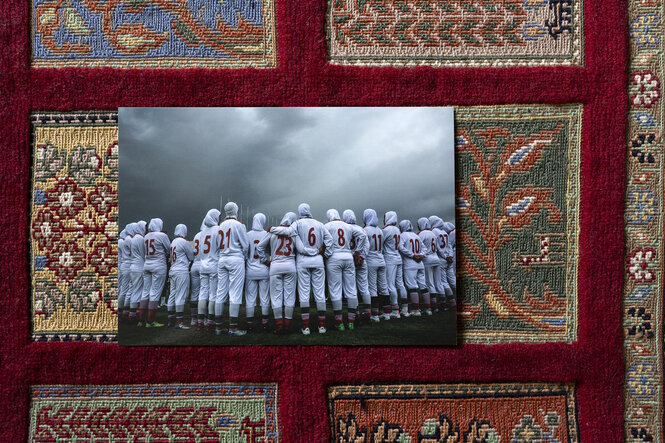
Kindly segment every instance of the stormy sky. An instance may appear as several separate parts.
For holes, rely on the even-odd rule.
[[[120,177],[119,182],[119,220],[121,228],[130,222],[158,217],[163,219],[165,229],[171,237],[176,223],[187,224],[189,239],[197,232],[208,209],[220,207],[220,196],[225,203],[231,200],[244,207],[243,220],[250,230],[253,213],[262,212],[269,217],[268,224],[278,224],[286,211],[297,212],[298,203],[308,202],[316,218],[326,223],[326,209],[353,209],[361,226],[364,208],[375,208],[381,222],[385,211],[396,210],[400,220],[408,217],[416,227],[417,218],[435,214],[450,222],[454,216],[454,173],[453,108],[415,108],[119,108]]]

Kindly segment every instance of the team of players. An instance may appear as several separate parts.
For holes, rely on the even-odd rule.
[[[238,319],[244,293],[248,329],[252,330],[257,297],[261,308],[263,329],[267,329],[270,307],[273,311],[276,333],[289,332],[297,294],[301,310],[303,335],[310,335],[309,314],[312,293],[318,316],[318,333],[326,333],[326,281],[337,330],[354,329],[360,300],[363,319],[372,322],[431,313],[455,307],[455,226],[436,216],[418,219],[419,234],[414,232],[410,220],[399,221],[394,210],[384,214],[384,228],[378,228],[378,216],[372,208],[363,212],[364,229],[359,226],[353,211],[345,210],[341,219],[336,209],[327,210],[328,223],[324,224],[314,219],[308,204],[304,203],[298,207],[299,217],[293,212],[286,213],[279,226],[264,230],[266,218],[262,213],[255,214],[250,232],[237,218],[238,206],[231,201],[224,206],[225,218],[215,209],[209,210],[192,244],[186,239],[187,227],[181,224],[176,226],[172,242],[162,230],[164,224],[160,218],[151,219],[147,231],[145,220],[128,224],[119,236],[119,287],[118,310],[122,321],[147,327],[165,326],[154,320],[166,279],[169,262],[170,292],[167,305],[169,326],[189,330],[183,321],[186,300],[189,293],[192,326],[215,328],[217,335],[228,331],[223,327],[224,309],[228,301],[229,336],[243,335],[247,332],[238,328]],[[343,298],[347,301],[347,322],[345,327],[342,314]]]

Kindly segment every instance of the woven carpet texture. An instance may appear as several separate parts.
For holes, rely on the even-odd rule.
[[[576,419],[565,422],[582,441],[623,441],[624,432],[624,379],[622,293],[626,264],[624,249],[624,200],[626,196],[626,123],[628,119],[628,39],[630,34],[626,3],[615,1],[586,1],[573,17],[583,21],[580,60],[571,59],[572,66],[434,68],[425,66],[406,68],[330,64],[327,2],[278,1],[274,6],[276,65],[269,69],[144,69],[140,65],[129,69],[66,67],[47,69],[34,67],[32,9],[25,1],[7,0],[0,5],[6,24],[0,31],[2,77],[1,188],[0,270],[5,323],[0,334],[2,440],[25,441],[31,434],[31,396],[34,390],[60,385],[84,386],[171,385],[278,385],[278,427],[282,442],[330,441],[332,430],[329,405],[329,387],[379,383],[486,385],[505,382],[522,387],[535,383],[567,386],[560,398],[573,399]],[[559,120],[515,129],[517,146],[523,136],[528,144],[545,135],[566,159],[551,169],[560,183],[579,182],[579,194],[542,191],[558,183],[540,183],[535,176],[520,183],[548,203],[541,214],[549,232],[526,232],[517,243],[530,247],[516,251],[530,263],[543,254],[540,234],[558,234],[552,239],[573,258],[576,282],[556,281],[551,312],[534,302],[526,312],[524,303],[512,303],[497,282],[522,269],[489,268],[489,291],[476,290],[465,302],[482,313],[471,319],[470,340],[465,341],[463,323],[460,329],[463,345],[451,348],[333,347],[123,348],[109,342],[33,342],[33,258],[31,247],[34,155],[31,116],[48,113],[113,111],[122,106],[488,106],[497,110],[508,105],[530,106],[543,104],[560,113]],[[555,416],[533,416],[538,410],[524,406],[524,414],[515,413],[515,422],[482,427],[463,413],[429,422],[425,436],[455,419],[455,425],[509,438],[511,431],[529,426],[529,414],[543,431]],[[488,151],[493,147],[491,134],[509,126],[495,123],[492,130],[467,134],[467,141]],[[475,331],[512,331],[502,339],[473,339]],[[471,209],[482,196],[482,182],[470,180]],[[577,217],[573,237],[555,214]],[[524,343],[514,331],[524,333],[533,327],[537,343]],[[481,174],[483,162],[464,161],[471,174]],[[82,12],[62,11],[72,25],[76,27]],[[662,411],[662,397],[650,398],[651,411]],[[553,408],[559,418],[570,417],[568,405]],[[530,196],[511,187],[506,193],[519,200]],[[418,417],[408,424],[410,435],[418,431],[416,421],[430,417]],[[654,363],[655,378],[661,376],[662,355]],[[542,286],[537,296],[517,299],[521,302],[548,296]],[[651,434],[654,442],[660,437],[652,427],[637,436]],[[543,157],[553,162],[557,152],[543,150]],[[648,374],[637,370],[638,385]],[[97,147],[96,156],[103,155],[103,139]],[[649,91],[649,84],[637,86],[637,92]],[[86,30],[69,30],[62,35],[75,35]],[[347,405],[347,419],[357,406]],[[220,427],[232,422],[220,416]],[[458,139],[458,153],[461,146],[472,146]]]

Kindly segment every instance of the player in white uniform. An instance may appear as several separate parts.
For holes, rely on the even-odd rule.
[[[132,236],[128,234],[129,224],[120,233],[118,237],[118,302],[117,306],[118,322],[122,322],[128,319],[129,310],[125,311],[125,300],[129,292],[129,272],[131,245],[131,240]]]
[[[412,226],[410,220],[402,220],[399,224],[401,233],[398,247],[403,259],[405,284],[410,296],[412,306],[411,315],[417,316],[421,316],[419,297],[419,292],[423,293],[425,299],[429,299],[429,295],[425,281],[422,251],[423,247],[419,236],[412,231]]]
[[[301,332],[305,335],[310,334],[309,323],[310,292],[313,292],[318,314],[318,333],[325,333],[326,313],[325,288],[325,270],[323,257],[329,258],[332,253],[332,237],[323,224],[312,217],[310,206],[306,203],[301,203],[298,208],[300,218],[292,224],[289,229],[282,227],[272,227],[271,233],[290,236],[295,233],[300,239],[299,244],[305,245],[303,249],[296,247],[296,261],[298,280],[297,284],[303,325]]]
[[[404,285],[403,276],[403,262],[399,250],[400,229],[397,226],[397,214],[393,211],[389,211],[384,214],[383,243],[383,254],[386,264],[386,275],[388,288],[390,296],[390,304],[383,306],[383,317],[386,321],[391,318],[398,318],[401,316],[409,317],[407,295]],[[399,302],[402,302],[401,310],[397,315],[396,312],[399,308]]]
[[[199,254],[201,249],[201,238],[202,232],[205,228],[205,224],[202,224],[198,233],[194,236],[193,243],[193,248],[194,260],[190,269],[190,304],[191,326],[196,326],[198,322],[197,320],[198,314],[198,304],[200,289],[200,262],[201,258]],[[201,321],[201,328],[203,325],[203,321]]]
[[[379,305],[390,305],[390,301],[388,297],[389,292],[386,277],[386,263],[383,254],[383,230],[378,227],[378,218],[375,210],[371,209],[366,209],[363,214],[363,218],[365,226],[364,229],[368,237],[368,249],[366,260],[368,275],[368,285],[371,298],[370,307],[371,305],[370,317],[371,321],[379,322]],[[395,315],[399,315],[397,309]]]
[[[245,296],[246,298],[246,312],[248,327],[249,331],[253,329],[254,312],[258,293],[260,301],[262,317],[262,324],[265,332],[268,327],[268,323],[270,308],[269,281],[269,268],[262,263],[256,249],[261,240],[268,235],[264,228],[266,221],[266,216],[262,213],[258,213],[253,216],[252,230],[247,233],[249,246],[246,264]]]
[[[170,252],[171,266],[169,271],[170,291],[167,304],[169,324],[179,329],[189,329],[189,327],[183,324],[184,312],[185,305],[190,286],[190,265],[194,258],[192,246],[186,238],[187,234],[187,227],[183,224],[178,224],[175,229],[174,233],[175,237],[171,244]]]
[[[245,275],[245,261],[249,248],[249,244],[245,225],[237,220],[238,206],[233,202],[228,202],[224,208],[226,219],[220,224],[216,238],[219,246],[218,278],[217,293],[215,301],[215,313],[216,333],[221,335],[222,327],[223,304],[229,299],[229,336],[238,336],[245,335],[246,331],[238,329],[238,317],[243,294]]]
[[[421,240],[423,261],[425,273],[425,281],[428,289],[428,293],[425,297],[425,313],[432,316],[432,307],[437,308],[437,296],[443,293],[440,281],[440,277],[439,258],[437,254],[437,245],[435,236],[433,232],[430,228],[429,220],[425,217],[418,218],[418,226],[420,230],[418,234]]]
[[[145,319],[146,311],[141,306],[141,300],[143,288],[143,272],[145,257],[145,251],[144,236],[146,232],[146,221],[140,221],[133,224],[133,235],[131,243],[130,264],[130,283],[131,287],[130,310],[130,321],[137,320],[137,326],[141,326]],[[147,303],[145,307],[147,310]]]
[[[444,222],[444,230],[447,234],[447,245],[445,250],[446,260],[449,265],[445,268],[447,280],[454,294],[456,291],[456,250],[456,243],[455,228],[453,224],[449,222]],[[456,306],[455,297],[452,297],[451,301],[451,307]]]
[[[149,224],[149,231],[144,238],[145,250],[145,258],[143,278],[143,283],[142,304],[148,301],[148,311],[146,327],[161,327],[165,325],[155,321],[155,315],[165,283],[167,275],[167,261],[170,254],[170,241],[167,235],[162,231],[163,227],[163,223],[161,219],[157,218],[152,218]]]
[[[204,322],[209,329],[214,323],[215,307],[215,301],[218,283],[218,276],[217,272],[219,255],[218,256],[219,243],[213,240],[219,234],[217,234],[220,217],[220,211],[216,209],[210,209],[207,213],[203,221],[204,228],[201,233],[200,241],[201,240],[199,253],[200,257],[200,287],[198,305],[198,324],[200,329],[204,326]]]
[[[365,236],[340,219],[338,211],[330,208],[327,212],[328,222],[325,226],[332,237],[332,253],[326,264],[328,287],[333,307],[335,323],[338,330],[344,331],[345,327],[342,318],[342,291],[347,300],[348,314],[348,328],[353,331],[358,303],[355,274],[355,265],[350,247],[353,239],[360,250],[365,247]]]
[[[356,285],[360,300],[362,300],[365,314],[371,314],[371,299],[368,282],[368,266],[366,262],[366,258],[369,251],[369,243],[367,234],[364,229],[356,224],[356,217],[354,211],[348,209],[343,212],[342,217],[344,221],[353,229],[359,233],[364,239],[364,247],[360,250],[357,243],[352,237],[350,248],[354,258],[356,281]],[[370,320],[368,315],[367,320]]]
[[[295,304],[296,284],[296,276],[297,272],[295,258],[296,243],[301,240],[295,233],[290,236],[280,236],[271,233],[263,238],[256,249],[262,263],[270,264],[270,295],[276,326],[275,333],[280,334],[289,332]],[[282,219],[280,226],[289,227],[296,219],[295,213],[289,212]],[[270,260],[267,254],[268,248],[270,252]]]
[[[439,260],[439,271],[438,275],[440,286],[444,292],[444,296],[438,301],[441,309],[446,310],[452,306],[450,302],[454,303],[454,299],[453,294],[448,282],[446,271],[448,264],[446,257],[446,247],[448,240],[448,234],[443,230],[444,226],[443,220],[437,216],[430,216],[429,221],[437,243],[437,253]]]

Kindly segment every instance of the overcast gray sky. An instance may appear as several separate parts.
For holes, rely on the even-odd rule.
[[[400,219],[409,218],[415,226],[418,217],[435,214],[450,222],[454,216],[454,122],[452,108],[119,108],[120,177],[119,182],[119,218],[122,229],[127,223],[159,217],[163,219],[166,231],[172,236],[176,223],[187,224],[190,239],[196,234],[208,209],[220,207],[220,196],[252,209],[244,221],[248,226],[255,211],[275,218],[268,221],[277,224],[286,211],[297,212],[298,203],[309,202],[315,217],[324,222],[326,209],[354,209],[360,225],[364,208],[375,208],[381,221],[385,211],[396,210]]]

